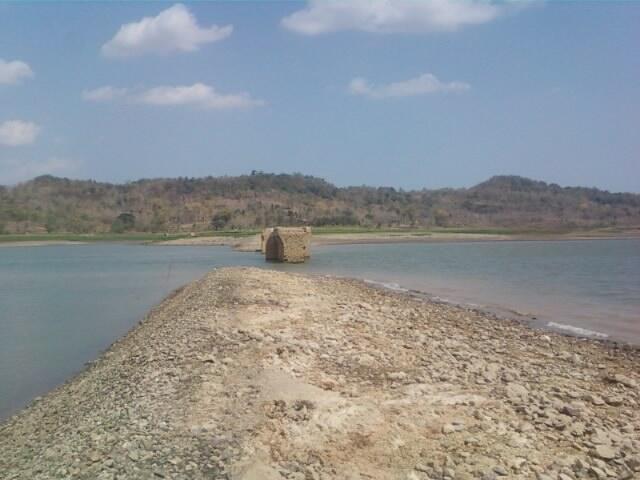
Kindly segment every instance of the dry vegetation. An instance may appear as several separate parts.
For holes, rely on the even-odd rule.
[[[185,232],[215,229],[236,229],[257,228],[267,225],[327,225],[360,226],[373,228],[405,226],[416,227],[446,227],[560,229],[607,227],[627,227],[640,225],[640,194],[611,193],[593,188],[565,187],[515,176],[498,176],[468,189],[451,189],[407,191],[386,187],[353,187],[339,188],[319,178],[297,174],[271,174],[254,172],[244,176],[140,180],[122,185],[43,176],[13,187],[0,187],[0,233],[24,233]]]

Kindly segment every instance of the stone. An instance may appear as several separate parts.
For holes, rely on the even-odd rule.
[[[618,456],[618,451],[612,447],[607,445],[597,445],[594,450],[594,454],[599,458],[606,460],[612,460]]]
[[[508,474],[507,470],[504,467],[500,466],[495,466],[493,469],[493,470],[497,475],[502,476],[507,476]]]
[[[611,439],[608,433],[600,428],[596,428],[593,434],[590,438],[591,442],[596,445],[611,445]]]
[[[593,466],[588,471],[600,480],[604,480],[607,478],[607,474],[602,470],[597,467]]]
[[[305,262],[310,255],[311,231],[311,227],[275,227],[270,233],[264,232],[267,236],[263,242],[265,256],[266,260],[293,263],[300,263]]]
[[[480,440],[478,438],[474,437],[469,437],[464,440],[465,445],[469,445],[471,446],[480,444]]]
[[[94,463],[99,461],[102,457],[98,451],[94,450],[92,450],[91,452],[90,450],[88,457],[90,461]]]
[[[633,471],[636,472],[640,472],[640,455],[632,455],[634,456],[629,456],[625,458],[625,462],[628,468]]]
[[[580,402],[571,402],[573,403],[563,405],[560,411],[564,414],[573,417],[578,417],[582,416],[584,405]]]
[[[459,421],[454,421],[454,422],[446,424],[442,427],[442,433],[447,434],[448,434],[461,431],[465,429],[465,426],[463,422]]]
[[[335,478],[388,477],[421,480],[529,479],[533,480],[640,480],[640,392],[619,383],[603,383],[603,372],[620,372],[638,381],[640,376],[635,370],[640,352],[554,335],[552,348],[537,339],[540,333],[460,307],[453,307],[367,287],[363,282],[244,269],[220,269],[170,299],[168,310],[159,309],[113,348],[114,355],[102,357],[82,376],[0,427],[0,471],[3,479],[93,478],[134,479],[231,479],[246,466],[257,466],[251,478],[326,480]],[[558,361],[557,351],[579,352],[582,362]],[[262,344],[252,340],[255,330],[265,336]],[[619,408],[605,403],[605,399],[619,398]],[[447,385],[436,379],[449,378]]]
[[[570,426],[569,431],[570,433],[576,437],[582,438],[585,432],[585,424],[581,422],[575,422]]]
[[[455,480],[475,480],[475,477],[469,473],[464,471],[456,471]]]
[[[602,397],[595,395],[589,395],[587,398],[591,403],[597,406],[600,406],[605,404],[605,402],[602,398]]]
[[[139,460],[140,456],[138,451],[136,450],[130,450],[128,453],[128,458],[134,462]]]
[[[505,387],[505,392],[507,396],[512,402],[516,402],[525,401],[528,397],[529,393],[527,389],[523,385],[516,383],[510,383]]]
[[[623,398],[619,396],[613,395],[612,396],[608,396],[604,399],[607,404],[613,406],[619,406],[623,404]]]
[[[613,375],[609,375],[606,377],[609,382],[621,384],[629,388],[633,388],[633,389],[637,388],[637,382],[629,377],[621,374],[615,374]]]
[[[571,423],[571,417],[566,415],[562,414],[560,415],[550,415],[548,419],[545,422],[545,424],[558,430],[562,431],[566,429]]]
[[[630,480],[634,478],[634,473],[627,469],[624,469],[618,476],[617,480]]]

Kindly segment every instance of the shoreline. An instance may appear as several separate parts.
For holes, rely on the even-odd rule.
[[[70,241],[58,240],[34,241],[28,241],[4,242],[0,242],[0,248],[5,247],[9,248],[22,247],[36,247],[47,246],[70,245],[85,245],[89,242]]]
[[[346,280],[361,281],[370,286],[393,292],[407,295],[431,303],[460,308],[475,312],[481,315],[494,318],[496,322],[511,321],[530,329],[544,333],[548,333],[576,339],[600,343],[611,348],[628,348],[640,351],[640,342],[627,341],[603,332],[594,331],[571,324],[562,324],[549,320],[542,320],[532,314],[522,312],[510,307],[498,305],[491,306],[466,302],[453,299],[446,299],[427,291],[404,287],[400,285],[391,285],[387,283],[373,280],[350,277],[334,276]]]
[[[633,229],[622,232],[611,233],[596,230],[592,231],[561,233],[517,233],[511,234],[489,233],[473,233],[423,232],[416,233],[406,232],[388,232],[336,233],[314,233],[312,237],[312,245],[316,246],[333,245],[354,245],[377,244],[406,243],[449,243],[472,242],[513,241],[561,241],[606,240],[612,239],[621,240],[640,238],[640,230]],[[27,240],[0,242],[0,248],[5,247],[65,245],[83,245],[95,243],[120,243],[158,246],[229,246],[235,250],[248,252],[260,250],[260,235],[244,236],[219,236],[211,235],[152,241],[145,240],[119,239],[115,238],[82,241],[74,240]]]
[[[512,319],[531,328],[577,338],[596,339],[609,343],[640,347],[640,340],[626,340],[615,333],[592,328],[586,328],[578,324],[571,323],[570,319],[563,319],[548,315],[539,315],[533,312],[519,310],[517,305],[507,305],[503,302],[483,303],[481,299],[471,301],[453,293],[453,298],[443,298],[438,294],[428,290],[398,285],[399,289],[389,286],[389,282],[382,280],[372,280],[362,277],[353,277],[348,274],[336,274],[335,278],[350,279],[359,278],[369,284],[422,297],[430,301],[465,308],[476,309],[480,312],[504,319]],[[371,234],[324,234],[312,238],[316,247],[334,246],[429,243],[479,243],[502,242],[545,242],[619,240],[633,240],[640,239],[640,235],[592,236],[561,235],[528,237],[522,236],[500,236],[484,234],[442,234],[438,237],[426,236],[415,237],[395,234],[391,236],[384,234],[369,238]],[[144,243],[127,241],[117,242],[69,242],[53,241],[8,243],[0,245],[10,247],[29,246],[110,244],[152,246],[223,246],[239,252],[256,252],[256,237],[194,237],[186,239],[180,239],[154,243]],[[308,272],[315,275],[319,273]]]
[[[402,243],[449,243],[482,242],[537,241],[570,241],[621,239],[640,239],[640,231],[623,233],[607,234],[594,232],[559,234],[498,234],[476,233],[451,233],[435,232],[427,234],[376,232],[358,233],[313,233],[311,241],[313,246],[340,245],[393,244]],[[253,237],[198,237],[179,239],[153,243],[156,246],[229,246],[237,251],[260,251],[260,237],[258,235]]]
[[[640,238],[640,234],[610,235],[586,235],[570,234],[566,235],[562,234],[516,235],[482,234],[438,234],[440,235],[427,236],[387,237],[383,236],[376,238],[336,238],[336,237],[324,239],[324,235],[316,237],[317,241],[316,245],[338,245],[388,243],[454,243],[477,242],[523,242],[566,241],[609,240],[621,240],[636,239]]]
[[[299,275],[252,268],[224,268],[175,291],[82,372],[0,424],[0,469],[11,478],[114,478],[125,476],[251,479],[295,478],[296,471],[315,478],[434,478],[435,472],[448,467],[461,479],[497,472],[524,478],[534,474],[555,477],[568,469],[578,478],[595,471],[609,472],[618,478],[631,478],[640,468],[637,454],[640,438],[638,349],[536,330],[512,320],[500,319],[461,306],[445,305],[368,285],[362,280]]]

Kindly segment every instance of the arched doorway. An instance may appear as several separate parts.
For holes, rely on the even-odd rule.
[[[284,245],[282,240],[277,233],[272,233],[269,237],[266,244],[265,250],[265,254],[266,260],[280,261],[284,261]]]

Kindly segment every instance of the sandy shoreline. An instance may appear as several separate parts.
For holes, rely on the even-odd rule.
[[[372,233],[324,234],[316,234],[312,236],[312,246],[404,243],[444,243],[469,242],[520,241],[564,241],[618,239],[640,239],[640,233],[630,232],[623,234],[606,234],[595,232],[560,234],[503,235],[497,234],[451,233],[444,233],[436,232],[427,235],[423,234],[376,232]],[[196,237],[172,240],[154,243],[154,245],[211,246],[229,246],[238,251],[255,251],[260,249],[260,236],[242,237]]]
[[[460,300],[444,299],[439,296],[427,291],[403,287],[399,285],[365,279],[358,279],[373,287],[405,294],[423,301],[472,311],[484,316],[492,317],[497,321],[513,321],[527,328],[534,329],[546,333],[552,333],[564,336],[593,341],[601,342],[612,347],[623,346],[640,350],[640,343],[626,341],[610,334],[591,330],[568,324],[561,324],[556,322],[544,320],[531,313],[520,311],[513,308],[500,305],[480,305],[476,303],[466,303]],[[338,278],[357,280],[352,277],[335,276]]]
[[[439,304],[368,286],[363,281],[296,275],[259,269],[231,268],[217,270],[180,290],[150,312],[148,317],[82,373],[0,425],[0,470],[7,479],[79,478],[84,479],[154,478],[297,479],[407,479],[536,478],[543,480],[594,478],[631,479],[640,472],[639,350],[561,336],[456,306]]]
[[[565,241],[588,240],[623,239],[640,239],[640,230],[630,230],[622,233],[610,233],[599,231],[575,232],[563,234],[544,233],[536,234],[510,234],[433,232],[428,234],[421,233],[391,232],[380,232],[315,234],[312,238],[312,246],[331,245],[375,244],[394,243],[444,243],[467,242],[518,241]],[[105,240],[106,243],[138,243],[159,246],[228,246],[238,251],[257,251],[260,247],[260,235],[234,237],[230,236],[199,236],[152,242],[144,241],[131,241]],[[25,247],[59,245],[82,245],[96,241],[87,242],[58,240],[40,240],[36,241],[22,241],[0,242],[0,247]]]
[[[355,235],[346,234],[322,235],[314,237],[314,242],[318,245],[384,243],[439,243],[472,242],[513,241],[566,241],[620,239],[635,239],[640,238],[640,234],[610,235],[553,234],[545,234],[523,235],[477,234],[435,233],[427,236],[419,235],[374,235],[368,238],[369,234]]]
[[[37,247],[44,246],[67,245],[83,245],[88,243],[86,242],[71,241],[53,240],[47,240],[45,241],[28,241],[6,242],[0,242],[0,247]]]

